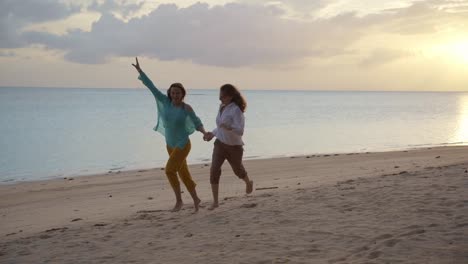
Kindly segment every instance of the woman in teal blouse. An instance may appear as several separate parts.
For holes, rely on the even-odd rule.
[[[165,138],[166,142],[166,146],[169,156],[165,169],[166,174],[176,196],[176,203],[172,211],[179,211],[182,207],[183,203],[182,201],[180,184],[177,175],[178,174],[184,184],[192,197],[194,202],[195,212],[197,212],[199,207],[200,202],[195,187],[196,185],[189,172],[186,160],[191,148],[189,137],[195,130],[200,131],[205,137],[206,133],[202,123],[193,110],[189,105],[183,102],[186,92],[182,84],[178,83],[172,84],[165,95],[155,87],[153,83],[141,69],[137,57],[136,64],[132,64],[140,74],[139,78],[143,83],[153,94],[157,103],[158,116],[157,123],[153,130],[160,132]]]

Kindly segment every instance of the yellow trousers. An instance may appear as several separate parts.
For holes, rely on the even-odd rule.
[[[167,177],[171,185],[174,190],[180,190],[180,183],[177,174],[178,174],[180,178],[186,187],[189,192],[194,191],[196,185],[192,178],[187,165],[186,159],[191,149],[191,144],[189,140],[183,149],[177,148],[172,148],[167,145],[167,149],[169,156],[169,158],[166,165],[165,170]]]

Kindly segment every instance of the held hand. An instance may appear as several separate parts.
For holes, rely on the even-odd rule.
[[[208,142],[211,141],[214,136],[212,132],[208,132],[204,134],[203,139]]]
[[[207,137],[207,141],[209,142],[210,141],[214,138],[214,135],[210,132]]]
[[[136,64],[131,64],[134,66],[138,72],[141,72],[142,71],[139,64],[138,59],[136,56]]]

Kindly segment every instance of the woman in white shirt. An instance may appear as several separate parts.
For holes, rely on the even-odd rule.
[[[212,187],[213,199],[213,203],[209,210],[215,209],[219,204],[218,200],[219,182],[221,174],[221,167],[225,160],[229,162],[235,174],[246,183],[246,194],[253,192],[253,181],[250,180],[246,171],[242,163],[243,151],[243,145],[242,136],[244,132],[244,127],[245,119],[243,114],[247,105],[245,100],[236,87],[230,84],[226,84],[220,87],[220,93],[219,97],[221,104],[216,120],[217,127],[213,131],[206,133],[205,140],[210,141],[213,137],[217,138],[214,144],[210,174],[210,182]]]

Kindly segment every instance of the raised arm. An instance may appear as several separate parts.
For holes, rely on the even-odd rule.
[[[138,59],[137,57],[136,59],[136,64],[131,64],[133,65],[140,75],[138,78],[138,79],[142,81],[145,86],[152,92],[156,99],[156,100],[166,102],[164,101],[168,101],[168,97],[159,90],[147,76],[142,70],[139,64]]]

